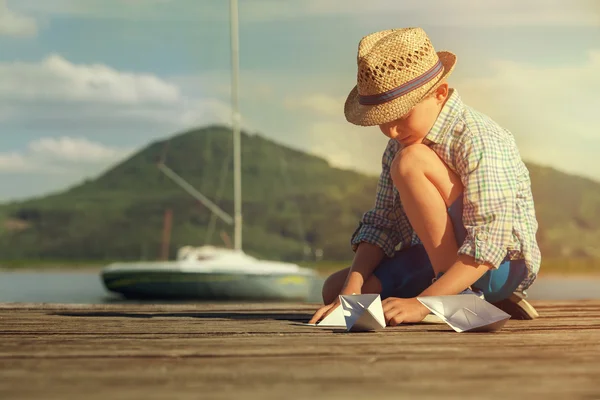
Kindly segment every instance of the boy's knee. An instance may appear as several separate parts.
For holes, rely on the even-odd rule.
[[[414,144],[404,148],[399,152],[396,155],[392,163],[390,172],[394,181],[404,178],[416,173],[423,173],[428,164],[434,161],[437,156],[429,147],[423,144]]]
[[[394,185],[398,187],[415,183],[420,184],[420,178],[424,176],[436,186],[445,202],[450,207],[463,191],[463,186],[460,178],[454,171],[450,170],[434,150],[423,144],[415,144],[404,148],[396,155],[391,165],[390,172]]]

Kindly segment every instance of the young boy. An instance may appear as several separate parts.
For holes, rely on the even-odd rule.
[[[349,122],[362,126],[377,126],[390,140],[384,153],[374,209],[365,213],[351,241],[355,255],[351,267],[333,274],[326,281],[323,288],[324,306],[316,312],[310,322],[315,324],[339,305],[338,294],[381,293],[386,321],[390,325],[421,321],[430,311],[415,298],[419,296],[437,296],[476,292],[517,319],[537,318],[536,310],[519,295],[533,283],[539,270],[541,257],[536,240],[537,224],[527,168],[522,161],[512,135],[489,118],[462,103],[457,91],[448,87],[446,80],[456,64],[456,56],[448,51],[436,52],[424,31],[418,27],[380,31],[364,37],[359,43],[357,85],[348,96],[345,106],[345,116]]]

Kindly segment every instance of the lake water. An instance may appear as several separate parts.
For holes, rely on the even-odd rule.
[[[61,303],[95,304],[110,303],[133,303],[105,290],[97,272],[0,272],[0,302],[28,302]],[[600,299],[600,277],[548,277],[539,277],[535,284],[528,291],[529,299],[552,300],[567,300]],[[310,300],[314,302],[320,302],[320,287],[323,282],[315,282]]]

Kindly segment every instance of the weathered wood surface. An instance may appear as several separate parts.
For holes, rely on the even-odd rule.
[[[303,326],[316,306],[282,304],[216,305],[84,305],[0,305],[0,399],[278,399],[453,399],[521,399],[600,399],[600,301],[576,302],[534,302],[542,317],[534,321],[509,321],[503,330],[495,333],[456,333],[444,324],[427,324],[396,327],[375,333],[343,333]]]

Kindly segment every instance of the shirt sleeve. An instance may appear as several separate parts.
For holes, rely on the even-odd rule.
[[[384,252],[386,256],[393,257],[395,253],[395,249],[401,241],[404,247],[410,245],[413,231],[406,215],[403,210],[399,201],[399,197],[395,200],[395,192],[390,173],[390,166],[397,152],[397,147],[394,142],[390,140],[382,158],[382,171],[378,181],[376,199],[374,208],[366,212],[362,217],[358,227],[352,235],[351,244],[355,252],[361,242],[367,242],[379,246]]]
[[[467,232],[466,238],[457,253],[471,256],[480,264],[487,263],[497,269],[507,255],[507,248],[512,241],[514,216],[516,199],[516,186],[517,182],[515,168],[512,162],[515,158],[513,144],[508,139],[493,136],[475,135],[465,131],[465,139],[459,151],[456,165],[464,187],[463,222]]]

